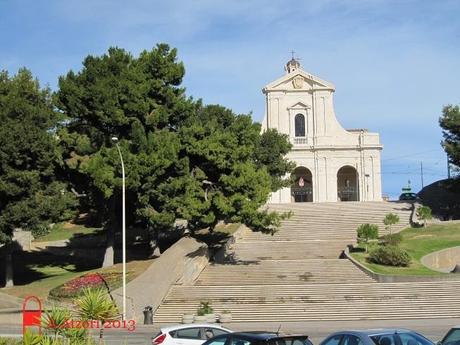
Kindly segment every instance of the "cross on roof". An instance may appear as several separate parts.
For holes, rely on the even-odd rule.
[[[292,56],[292,59],[297,61],[301,60],[301,59],[297,57],[296,59],[295,57],[295,53],[297,53],[293,50],[291,51],[290,52]]]

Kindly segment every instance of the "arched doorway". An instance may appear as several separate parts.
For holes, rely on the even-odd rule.
[[[338,170],[337,175],[337,181],[338,201],[359,201],[359,186],[358,182],[359,180],[357,171],[354,167],[350,166],[344,166]]]
[[[293,183],[291,186],[291,198],[293,202],[313,202],[312,179],[312,174],[310,170],[304,167],[297,167],[292,174]]]

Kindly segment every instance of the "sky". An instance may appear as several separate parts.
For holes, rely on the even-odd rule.
[[[454,0],[293,0],[182,0],[130,0],[0,0],[0,68],[15,74],[20,67],[28,67],[42,84],[56,89],[58,77],[71,70],[78,71],[86,55],[103,55],[111,45],[121,47],[136,55],[162,41],[178,49],[179,59],[184,62],[186,70],[184,82],[188,95],[201,99],[208,104],[221,104],[239,113],[251,113],[255,121],[262,121],[264,110],[263,86],[284,75],[283,68],[294,50],[304,70],[336,85],[335,110],[338,119],[345,128],[366,128],[373,132],[379,132],[384,146],[382,153],[382,173],[383,193],[395,199],[410,179],[414,192],[422,186],[421,169],[423,164],[423,181],[426,185],[447,176],[446,156],[440,145],[442,133],[437,122],[445,104],[460,104],[460,20],[460,1]]]

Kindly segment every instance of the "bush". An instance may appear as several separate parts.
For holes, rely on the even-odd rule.
[[[0,345],[21,345],[22,343],[22,341],[18,339],[8,338],[6,338],[0,337]]]
[[[34,238],[37,238],[42,237],[46,235],[50,232],[50,229],[48,225],[44,223],[39,223],[41,224],[38,224],[32,228],[31,232]]]
[[[379,230],[377,225],[373,224],[361,224],[357,229],[357,239],[358,243],[364,243],[366,246],[366,252],[367,250],[367,245],[369,241],[369,240],[378,238],[378,232]]]
[[[400,233],[396,233],[394,234],[390,234],[386,235],[381,238],[384,245],[394,246],[398,246],[402,241],[403,238],[401,234]]]
[[[369,256],[368,260],[371,262],[383,265],[392,266],[400,266],[407,267],[410,263],[411,259],[408,253],[400,248],[396,246],[392,246],[388,245],[389,246],[380,246],[372,251]]]
[[[199,316],[203,316],[204,315],[213,313],[213,309],[210,305],[210,302],[200,302],[200,306],[197,311],[197,315]]]
[[[426,206],[420,206],[422,207],[418,207],[416,211],[416,215],[419,219],[423,221],[424,226],[425,228],[427,220],[433,219],[432,218],[432,211],[430,207]]]
[[[386,230],[389,230],[391,235],[391,226],[395,224],[399,223],[400,219],[398,215],[397,214],[389,213],[385,215],[383,222],[385,226]]]

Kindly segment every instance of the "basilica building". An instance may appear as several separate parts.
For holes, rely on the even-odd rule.
[[[381,172],[380,155],[382,148],[378,133],[372,133],[364,129],[344,129],[336,119],[333,102],[334,85],[304,71],[297,60],[293,58],[286,65],[286,74],[282,77],[263,88],[266,110],[262,125],[264,129],[274,128],[280,132],[288,135],[293,147],[287,158],[296,163],[296,167],[292,175],[292,184],[290,188],[284,188],[272,194],[269,203],[311,202],[364,201],[381,201]]]

